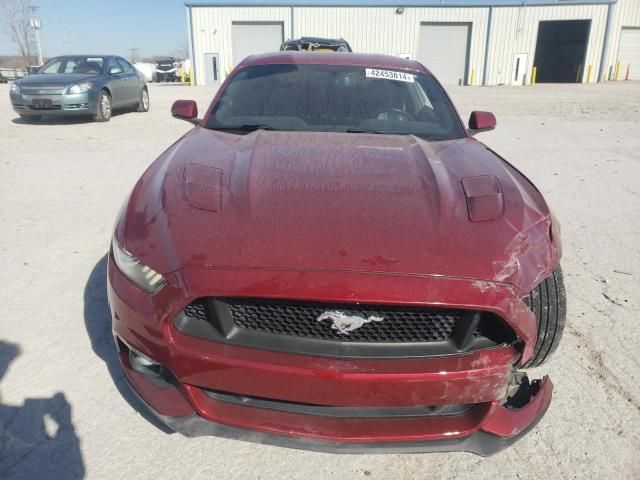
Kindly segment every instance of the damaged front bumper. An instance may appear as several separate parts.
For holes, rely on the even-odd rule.
[[[170,283],[156,295],[149,296],[125,279],[110,260],[108,272],[109,301],[113,317],[113,329],[123,371],[133,389],[155,416],[175,430],[187,436],[215,435],[281,446],[331,452],[399,452],[466,451],[488,456],[516,442],[540,420],[550,403],[553,387],[549,379],[531,383],[513,370],[519,360],[530,355],[528,346],[502,345],[455,355],[421,358],[383,359],[348,359],[286,353],[226,344],[182,334],[170,321],[182,307]],[[520,310],[515,300],[509,300],[507,286],[498,286],[488,295],[478,292],[476,306],[483,299],[499,305],[505,318],[511,318],[507,313],[519,316],[520,339],[533,337],[535,330],[526,329],[530,318],[524,306]],[[456,304],[445,295],[457,294],[444,279],[436,279],[425,290]],[[467,290],[459,294],[469,299]]]
[[[428,440],[392,441],[388,442],[338,441],[329,441],[317,438],[268,433],[231,426],[209,420],[195,413],[177,416],[163,415],[153,408],[136,390],[132,383],[129,384],[133,392],[147,409],[162,422],[177,432],[187,437],[214,436],[268,445],[330,453],[408,453],[467,452],[487,457],[494,454],[514,444],[535,427],[545,414],[550,402],[553,386],[550,380],[546,377],[541,381],[539,389],[528,405],[514,410],[504,406],[493,406],[483,427],[466,436]]]
[[[172,429],[188,437],[212,435],[270,445],[334,453],[408,453],[462,451],[489,456],[515,443],[537,424],[544,415],[551,401],[553,383],[546,377],[530,384],[526,378],[520,378],[520,389],[512,383],[507,387],[514,392],[506,399],[473,404],[444,406],[431,410],[423,407],[402,407],[380,408],[372,407],[340,408],[274,401],[217,392],[191,385],[181,383],[166,367],[148,371],[132,368],[130,347],[116,337],[122,367],[131,388],[150,412]]]

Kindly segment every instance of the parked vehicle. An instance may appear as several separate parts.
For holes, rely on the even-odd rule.
[[[184,79],[185,83],[190,83],[190,78],[192,71],[192,64],[191,60],[188,58],[181,63],[181,66],[183,71]]]
[[[281,51],[325,51],[348,52],[353,52],[347,41],[343,39],[332,39],[316,37],[302,37],[299,39],[293,39],[285,41],[280,48]]]
[[[25,71],[21,69],[7,68],[0,68],[0,83],[6,83],[17,80],[25,76]]]
[[[134,67],[142,74],[146,82],[150,83],[154,81],[156,69],[156,63],[136,62],[138,63],[134,63]]]
[[[180,74],[179,70],[180,66],[179,62],[173,57],[162,59],[156,60],[156,68],[155,77],[154,81],[161,82],[175,82],[180,81]]]
[[[550,405],[553,386],[548,378],[530,381],[524,369],[544,363],[558,346],[567,312],[561,266],[560,228],[540,192],[522,173],[472,136],[496,127],[495,117],[490,112],[472,111],[467,129],[437,79],[420,63],[383,55],[285,52],[248,57],[234,70],[201,120],[194,101],[176,101],[171,114],[196,126],[159,156],[136,184],[116,223],[108,265],[108,290],[115,340],[126,378],[151,411],[166,424],[188,436],[214,434],[265,443],[336,452],[465,450],[486,456],[514,443],[536,425]]]
[[[92,115],[95,121],[105,122],[110,120],[114,109],[130,107],[136,107],[139,112],[149,111],[149,95],[145,80],[129,62],[119,56],[99,55],[74,55],[53,58],[39,69],[38,73],[12,83],[10,91],[10,97],[13,108],[25,121],[31,122],[40,120],[42,116],[61,115]]]

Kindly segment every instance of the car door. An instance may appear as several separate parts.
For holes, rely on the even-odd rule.
[[[123,77],[124,81],[123,92],[125,97],[124,101],[128,104],[138,103],[140,96],[141,80],[135,68],[128,62],[122,58],[118,57],[117,60],[123,71]]]
[[[112,104],[114,107],[121,106],[126,104],[126,85],[125,78],[126,78],[121,66],[117,62],[115,57],[109,57],[107,61],[107,66],[106,73],[108,76],[107,84],[112,94]]]

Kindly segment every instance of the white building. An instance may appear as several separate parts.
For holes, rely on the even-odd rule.
[[[247,55],[278,50],[284,39],[312,36],[347,39],[355,52],[379,53],[408,56],[423,63],[445,84],[483,85],[530,84],[535,67],[537,82],[591,82],[631,78],[640,80],[640,0],[352,0],[342,2],[335,0],[216,0],[205,3],[186,3],[190,54],[193,61],[197,85],[216,84],[223,80],[235,65]]]

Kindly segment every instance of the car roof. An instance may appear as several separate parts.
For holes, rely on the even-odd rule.
[[[310,36],[303,36],[298,39],[292,39],[288,41],[295,41],[299,40],[306,41],[329,41],[339,43],[337,42],[342,42],[347,43],[345,42],[347,41],[342,38],[317,37],[316,37]]]
[[[394,56],[378,54],[370,54],[346,52],[306,52],[283,51],[250,56],[244,59],[238,66],[240,68],[254,65],[277,64],[311,64],[357,66],[375,68],[387,68],[417,71],[426,74],[430,74],[429,70],[417,61],[409,60]]]
[[[85,57],[101,57],[105,58],[110,57],[120,57],[119,55],[107,54],[66,54],[64,55],[60,55],[50,58],[64,58]]]
[[[288,39],[282,43],[286,44],[305,42],[329,43],[342,44],[349,44],[345,39],[341,38],[317,37],[302,36],[304,37],[292,39]]]

